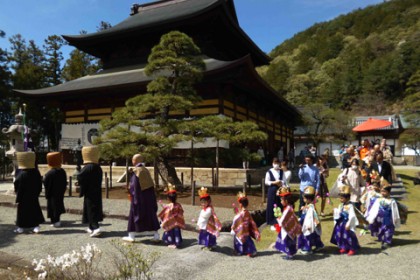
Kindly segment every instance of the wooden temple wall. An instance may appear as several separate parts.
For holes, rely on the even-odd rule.
[[[261,130],[268,134],[268,139],[266,142],[265,149],[273,152],[278,150],[280,146],[286,147],[286,143],[291,143],[293,136],[293,130],[282,121],[279,116],[274,117],[270,117],[269,110],[259,109],[258,112],[255,108],[250,108],[245,104],[253,104],[253,100],[248,100],[245,102],[238,102],[236,98],[232,98],[232,94],[220,95],[217,99],[214,94],[208,95],[209,99],[205,99],[200,102],[197,108],[193,109],[189,112],[171,111],[170,114],[175,117],[188,115],[191,116],[198,116],[222,114],[238,121],[243,121],[247,120],[258,124]],[[119,102],[115,102],[115,107],[108,107],[92,108],[92,104],[84,104],[88,108],[80,109],[80,108],[64,111],[65,117],[65,123],[72,123],[95,122],[111,117],[112,113],[122,107]]]

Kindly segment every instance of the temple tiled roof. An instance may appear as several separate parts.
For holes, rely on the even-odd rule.
[[[130,84],[145,83],[151,81],[154,77],[147,76],[144,71],[145,64],[126,67],[114,68],[98,72],[97,74],[85,76],[65,83],[50,87],[32,90],[25,90],[13,89],[17,94],[21,93],[33,97],[45,95],[65,93],[66,92],[83,91],[91,89],[97,89]],[[222,68],[226,66],[235,63],[230,61],[229,62],[212,59],[205,59],[206,69],[205,73]]]
[[[218,50],[213,50],[213,55],[205,53],[209,57],[221,59],[221,57],[214,56],[214,52],[228,53],[231,58],[222,60],[234,60],[250,53],[256,66],[266,65],[271,60],[240,27],[232,0],[165,0],[139,5],[138,13],[134,14],[112,27],[95,33],[72,35],[63,35],[64,39],[77,48],[94,56],[104,58],[111,56],[112,51],[117,49],[122,44],[139,44],[144,47],[151,47],[147,44],[157,35],[159,37],[172,30],[178,30],[185,33],[194,39],[194,35],[201,32],[200,36],[206,34],[206,38],[212,42],[216,42],[225,46],[227,50],[223,50],[219,45]],[[201,47],[209,46],[208,42],[203,42]],[[157,43],[153,41],[153,45]]]

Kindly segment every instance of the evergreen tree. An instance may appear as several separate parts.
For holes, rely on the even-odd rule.
[[[30,40],[28,45],[19,33],[11,37],[10,40],[12,53],[9,57],[14,74],[12,78],[13,82],[13,87],[19,89],[37,89],[45,86],[45,75],[43,69],[45,58],[42,52],[32,39]]]
[[[51,35],[53,36],[48,36],[48,38],[44,40],[44,53],[46,57],[46,62],[44,67],[46,74],[46,82],[48,86],[57,85],[61,83],[61,63],[63,59],[63,55],[62,54],[61,49],[64,43],[64,41],[61,37],[56,35]]]
[[[77,79],[85,76],[94,74],[102,67],[96,58],[80,50],[76,49],[70,53],[70,58],[66,60],[65,64],[62,71],[62,77],[65,82]],[[86,31],[82,30],[79,34],[86,34]],[[101,27],[102,26],[106,25],[101,23]]]
[[[171,118],[171,113],[180,112],[183,117],[185,112],[189,112],[201,99],[193,86],[200,81],[205,65],[200,55],[200,50],[194,43],[192,39],[185,34],[177,31],[173,31],[162,36],[159,44],[154,47],[148,59],[148,64],[144,70],[147,75],[155,77],[148,85],[146,94],[141,94],[126,101],[126,106],[112,114],[112,120],[103,120],[100,124],[101,137],[97,140],[105,154],[107,152],[107,158],[131,157],[135,153],[141,152],[149,162],[155,161],[155,167],[165,184],[169,182],[177,186],[181,184],[174,168],[168,161],[168,156],[179,141],[199,141],[199,137],[217,137],[216,140],[225,139],[237,143],[260,137],[264,138],[265,134],[258,131],[255,124],[247,122],[236,123],[231,120],[217,117],[213,120],[225,120],[217,125],[208,118],[199,119],[189,118]]]
[[[200,132],[201,137],[209,137],[216,140],[216,154],[215,158],[216,176],[215,186],[218,187],[219,169],[219,154],[220,148],[219,144],[221,140],[225,140],[232,144],[246,144],[252,142],[262,142],[267,139],[267,134],[261,131],[256,123],[250,121],[234,122],[231,118],[220,115],[215,116],[207,116],[193,122],[193,127]],[[187,123],[187,129],[192,125]]]
[[[136,96],[126,101],[126,107],[114,113],[111,120],[100,121],[102,136],[97,141],[102,144],[103,150],[112,147],[110,150],[114,158],[123,157],[130,157],[134,154],[140,152],[150,161],[155,161],[160,174],[165,183],[169,182],[177,186],[181,184],[173,167],[169,164],[167,157],[177,143],[186,137],[178,130],[182,120],[173,119],[169,118],[169,111],[187,111],[193,108],[194,103],[201,99],[195,92],[194,86],[201,78],[205,65],[201,57],[199,57],[200,51],[189,36],[177,31],[173,31],[163,36],[158,44],[153,48],[148,60],[148,64],[145,69],[146,75],[154,75],[156,78],[150,82],[147,88],[148,93]]]
[[[2,97],[0,100],[0,129],[8,126],[11,124],[13,117],[11,113],[11,73],[8,67],[7,60],[7,52],[0,48],[0,96]]]

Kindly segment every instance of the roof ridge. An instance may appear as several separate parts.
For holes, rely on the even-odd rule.
[[[152,2],[141,4],[137,4],[136,9],[137,7],[137,13],[139,13],[142,11],[154,9],[170,5],[176,4],[187,1],[191,1],[189,0],[161,0],[159,1]]]

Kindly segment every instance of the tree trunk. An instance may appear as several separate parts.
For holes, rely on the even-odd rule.
[[[182,184],[177,175],[175,167],[170,164],[166,159],[157,159],[157,167],[159,174],[163,181],[164,185],[166,185],[169,183],[177,187],[175,188],[180,191],[181,187],[182,189]]]

